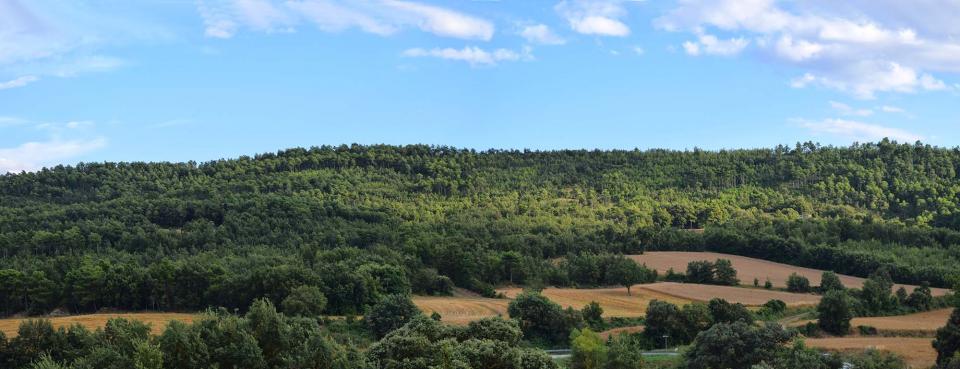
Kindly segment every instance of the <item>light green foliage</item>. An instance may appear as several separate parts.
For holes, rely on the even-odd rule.
[[[571,369],[601,369],[607,358],[607,348],[604,343],[597,334],[588,328],[580,330],[573,330],[570,335],[571,339],[570,343],[572,354],[570,364]]]
[[[645,367],[644,363],[645,361],[642,354],[643,348],[635,343],[631,338],[625,334],[621,334],[613,337],[610,341],[607,353],[607,358],[602,369],[641,369]]]

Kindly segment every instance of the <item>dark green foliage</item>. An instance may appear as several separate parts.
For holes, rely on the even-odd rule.
[[[692,342],[698,333],[710,327],[715,323],[715,319],[710,308],[706,304],[696,303],[687,304],[681,309],[670,303],[656,300],[652,300],[648,306],[645,318],[645,328],[643,334],[655,348],[662,348],[666,345],[682,345]]]
[[[788,277],[787,284],[787,289],[789,292],[800,293],[806,293],[811,291],[810,282],[806,277],[793,273]]]
[[[897,298],[892,293],[893,282],[885,268],[872,273],[864,283],[859,295],[860,307],[862,310],[859,315],[866,316],[875,316],[896,310],[898,303]]]
[[[593,301],[581,310],[581,314],[585,323],[592,329],[596,331],[601,331],[605,329],[605,324],[602,317],[603,311],[602,307],[597,302]]]
[[[519,325],[516,320],[507,320],[497,317],[493,318],[485,318],[470,322],[465,330],[461,339],[483,339],[501,341],[509,345],[517,345],[520,341],[523,335]]]
[[[757,327],[745,322],[740,321],[733,323],[719,323],[698,334],[690,348],[685,354],[685,367],[691,369],[705,369],[718,368],[745,369],[762,362],[772,362],[782,348],[781,346],[790,339],[791,335],[786,332],[777,324],[771,323],[763,327]]]
[[[877,335],[879,332],[876,327],[870,326],[859,325],[858,324],[857,329],[860,334],[861,335],[866,336],[873,335]]]
[[[557,369],[557,365],[544,352],[518,348],[515,341],[519,339],[519,330],[515,324],[498,318],[493,318],[464,329],[445,325],[421,315],[412,319],[405,325],[391,332],[381,340],[370,347],[366,355],[374,368],[384,369],[454,368],[531,369]]]
[[[773,286],[771,281],[768,279],[767,279],[764,284],[764,288],[767,289],[772,289]]]
[[[327,304],[327,300],[318,287],[312,286],[301,286],[293,289],[289,295],[283,300],[281,305],[284,313],[290,315],[295,315],[313,317],[319,316],[324,310]]]
[[[714,283],[720,285],[725,285],[734,286],[740,283],[738,278],[737,280],[737,273],[729,259],[717,259],[714,265]]]
[[[413,303],[409,295],[401,294],[387,295],[379,302],[373,306],[365,316],[365,320],[377,337],[382,337],[391,331],[404,325],[411,319],[416,316],[423,315],[420,311]]]
[[[819,288],[822,294],[834,290],[844,290],[845,288],[836,273],[829,271],[825,271],[822,275],[820,284]]]
[[[714,263],[704,260],[702,261],[692,261],[688,263],[687,269],[685,275],[687,283],[714,284]]]
[[[693,261],[688,263],[685,281],[689,283],[711,284],[722,285],[737,285],[740,281],[736,278],[737,273],[728,259],[718,259],[714,262],[706,261]]]
[[[774,299],[770,300],[763,304],[757,314],[765,319],[772,319],[781,317],[786,310],[787,307],[785,302],[780,300]]]
[[[850,329],[850,321],[853,317],[853,310],[850,299],[846,292],[841,290],[834,290],[826,293],[817,306],[818,318],[818,324],[821,329],[829,333],[836,335],[846,335]]]
[[[582,318],[577,311],[563,309],[558,305],[539,293],[530,291],[525,291],[515,297],[508,306],[509,317],[518,321],[524,336],[529,340],[538,340],[548,344],[556,344],[566,342],[571,331],[582,326]]]
[[[740,321],[742,322],[751,323],[754,321],[754,316],[743,304],[739,303],[732,304],[723,299],[715,298],[709,301],[708,306],[714,323],[732,323]]]
[[[632,260],[624,258],[618,258],[608,267],[607,276],[607,281],[626,287],[629,296],[631,293],[631,288],[634,284],[641,283],[647,283],[655,281],[656,277],[656,272],[639,265]]]
[[[945,366],[952,361],[960,347],[960,308],[956,308],[952,313],[945,325],[937,330],[936,338],[933,342],[933,346],[937,352],[937,362],[938,366]]]
[[[930,288],[924,284],[923,286],[917,287],[914,290],[905,300],[905,304],[916,311],[925,311],[930,310],[933,299]]]

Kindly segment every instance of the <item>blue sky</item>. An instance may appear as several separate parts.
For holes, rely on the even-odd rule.
[[[960,139],[960,4],[950,1],[853,0],[849,1],[699,0],[657,1],[579,0],[524,1],[290,0],[178,0],[110,1],[0,0],[0,173],[82,161],[203,161],[302,146],[348,143],[431,144],[475,148],[559,149],[564,148],[721,148],[768,147],[810,140],[834,146],[889,138],[954,147]]]

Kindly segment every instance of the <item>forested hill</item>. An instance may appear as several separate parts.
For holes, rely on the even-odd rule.
[[[602,284],[603,264],[589,257],[654,249],[709,249],[864,275],[885,264],[897,281],[951,286],[960,274],[960,213],[958,207],[960,151],[918,144],[906,145],[885,141],[842,148],[803,144],[759,150],[701,151],[478,151],[426,146],[347,146],[300,149],[204,163],[88,163],[0,177],[0,287],[0,301],[8,301],[0,313],[66,306],[73,310],[91,310],[103,307],[181,309],[203,308],[214,302],[231,307],[246,307],[253,298],[265,295],[278,301],[296,284],[323,285],[333,312],[359,311],[380,292],[396,288],[431,294],[449,289],[449,283],[483,292],[496,284],[538,282],[561,285]],[[582,261],[582,265],[557,266],[544,260],[564,256]]]

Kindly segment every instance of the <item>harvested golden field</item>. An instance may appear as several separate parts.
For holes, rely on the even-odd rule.
[[[157,334],[161,333],[170,320],[177,320],[190,323],[198,316],[194,314],[174,313],[117,313],[115,314],[93,314],[48,318],[55,328],[72,326],[74,324],[79,324],[91,330],[105,326],[106,322],[110,319],[115,318],[122,318],[141,321],[152,325],[152,334]],[[9,319],[0,319],[0,330],[8,337],[16,336],[20,323],[30,318],[11,318]]]
[[[643,285],[637,285],[632,288],[632,295],[628,295],[625,288],[574,289],[570,288],[547,288],[542,291],[543,295],[565,308],[570,307],[579,309],[593,301],[599,303],[604,310],[604,317],[636,317],[643,316],[650,301],[655,299],[681,305],[689,303],[690,299],[670,295],[651,290],[639,288]],[[498,289],[498,291],[511,298],[523,291],[519,288]]]
[[[928,368],[934,365],[936,360],[936,352],[931,345],[931,338],[882,337],[844,337],[840,338],[812,338],[804,340],[809,347],[825,349],[843,352],[861,352],[870,348],[892,352],[902,356],[910,368]]]
[[[604,317],[634,317],[643,316],[649,301],[655,299],[667,301],[677,304],[687,304],[690,300],[634,287],[632,295],[628,295],[625,288],[576,289],[558,288],[547,288],[542,291],[543,295],[565,308],[572,307],[578,310],[592,301],[598,302],[604,310]],[[505,288],[496,290],[509,298],[505,299],[484,298],[473,295],[458,294],[454,296],[413,296],[413,302],[420,310],[427,314],[438,311],[444,322],[455,324],[466,324],[473,320],[500,315],[507,317],[507,307],[511,299],[522,292],[522,288]]]
[[[634,255],[628,256],[638,262],[663,273],[671,268],[680,273],[685,272],[688,262],[703,260],[714,261],[721,258],[730,260],[737,271],[737,275],[742,284],[752,284],[754,278],[758,279],[762,285],[768,278],[775,287],[785,288],[787,279],[793,272],[808,278],[813,286],[819,285],[823,270],[800,267],[753,258],[734,255],[710,252],[682,252],[658,251],[656,252],[647,252],[641,255]],[[866,279],[844,275],[839,275],[841,281],[847,288],[860,288]],[[931,288],[934,297],[944,295],[950,290],[939,288]],[[916,286],[897,284],[894,289],[905,287],[910,293]]]
[[[716,297],[722,298],[732,303],[741,303],[748,306],[759,306],[775,298],[783,301],[789,306],[816,305],[819,301],[821,296],[810,294],[801,294],[753,288],[748,288],[668,282],[660,282],[651,284],[638,285],[633,288],[637,290],[645,290],[686,300],[707,301]]]
[[[934,332],[939,328],[945,325],[953,309],[941,309],[924,312],[900,316],[880,317],[855,318],[851,320],[851,326],[855,327],[861,325],[872,326],[880,330],[898,330],[927,331]]]
[[[900,316],[878,317],[865,317],[855,318],[851,320],[851,326],[856,327],[861,325],[874,327],[881,331],[904,331],[933,333],[939,328],[945,325],[953,309],[940,309],[931,311]],[[799,326],[816,320],[805,320],[796,322],[789,324],[792,326]]]
[[[436,312],[440,314],[443,322],[455,324],[464,325],[472,321],[487,317],[498,316],[507,316],[507,306],[510,300],[467,296],[445,296],[414,296],[413,301],[416,306],[427,315]]]

